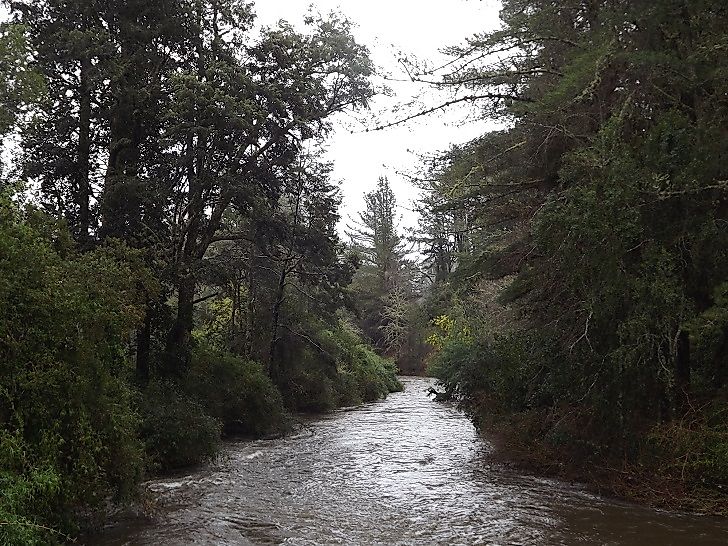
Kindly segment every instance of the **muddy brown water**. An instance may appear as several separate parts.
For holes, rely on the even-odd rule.
[[[145,485],[158,504],[157,516],[151,521],[134,521],[111,528],[88,544],[100,545],[233,545],[266,544],[319,545],[332,544],[358,545],[473,544],[512,545],[728,545],[728,520],[657,511],[596,496],[575,485],[523,474],[489,461],[490,445],[475,430],[468,418],[454,408],[434,402],[427,394],[431,379],[404,378],[405,392],[393,394],[385,400],[311,420],[297,434],[282,439],[228,443],[220,460],[183,477],[155,480]]]

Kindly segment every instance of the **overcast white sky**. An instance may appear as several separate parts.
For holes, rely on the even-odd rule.
[[[281,18],[293,24],[300,23],[312,4],[318,12],[340,11],[356,23],[355,36],[359,42],[369,47],[374,63],[388,72],[397,72],[396,51],[403,51],[428,60],[444,59],[439,52],[440,47],[461,43],[466,36],[497,28],[500,0],[256,0],[256,10],[260,24],[273,26]],[[452,112],[442,116],[430,116],[417,122],[373,133],[351,133],[344,126],[339,127],[329,140],[329,159],[335,163],[334,177],[342,182],[344,201],[341,229],[350,215],[355,216],[363,206],[363,194],[374,187],[379,176],[386,175],[392,184],[403,214],[403,225],[413,225],[417,218],[406,209],[416,194],[414,189],[398,172],[413,170],[418,163],[418,154],[447,149],[451,144],[466,142],[495,127],[490,122],[457,126],[453,123],[461,118],[461,114]],[[374,104],[374,110],[385,110],[399,102],[407,101],[418,89],[410,84],[389,82],[389,87],[397,94],[395,98],[379,97]]]

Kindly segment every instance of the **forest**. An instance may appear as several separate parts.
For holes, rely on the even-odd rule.
[[[264,436],[288,431],[294,412],[318,412],[375,399],[400,389],[393,362],[375,353],[360,328],[350,286],[358,268],[367,266],[373,287],[384,282],[384,265],[374,262],[374,256],[345,246],[336,231],[340,194],[319,151],[336,112],[365,108],[373,92],[369,79],[373,69],[366,49],[352,38],[349,21],[335,16],[308,20],[305,34],[286,24],[252,36],[253,5],[234,1],[93,2],[89,0],[11,2],[12,20],[3,26],[0,47],[2,118],[5,154],[0,212],[0,452],[0,542],[4,544],[45,543],[74,535],[85,518],[98,517],[108,499],[129,499],[144,475],[178,469],[214,457],[223,435]]]
[[[397,374],[437,377],[436,399],[455,402],[512,460],[546,474],[582,480],[605,492],[664,507],[728,514],[728,5],[722,0],[503,0],[500,27],[448,47],[449,64],[403,59],[410,81],[446,94],[447,100],[391,116],[389,126],[466,104],[477,120],[499,119],[502,128],[425,158],[410,180],[418,188],[418,228],[400,228],[394,191],[384,175],[365,197],[365,208],[340,231],[342,195],[323,150],[339,114],[367,112],[377,94],[375,65],[344,15],[308,16],[303,30],[285,22],[257,31],[254,4],[240,0],[11,0],[8,20],[0,25],[0,421],[0,544],[62,544],[88,528],[102,526],[109,506],[133,501],[143,480],[213,460],[226,438],[272,438],[294,430],[300,413],[319,413],[381,399],[402,389]]]
[[[417,179],[424,191],[420,240],[436,281],[426,299],[435,350],[429,368],[445,385],[441,395],[459,398],[483,428],[499,431],[515,458],[552,473],[574,475],[619,495],[700,511],[726,512],[728,479],[728,95],[728,4],[721,1],[684,1],[512,0],[503,2],[500,30],[476,36],[450,51],[454,61],[443,73],[412,65],[412,78],[454,90],[451,102],[474,103],[482,116],[507,120],[506,127],[429,159]]]

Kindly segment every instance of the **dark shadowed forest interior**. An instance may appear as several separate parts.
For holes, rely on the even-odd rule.
[[[405,104],[368,128],[378,133],[466,105],[471,124],[496,119],[499,128],[424,157],[408,178],[414,202],[396,198],[389,173],[372,182],[359,214],[342,217],[342,186],[324,149],[343,115],[365,117],[382,90],[377,67],[351,21],[341,14],[309,15],[304,22],[258,28],[254,3],[241,0],[9,0],[0,37],[0,544],[62,544],[104,527],[111,512],[144,502],[142,483],[214,462],[227,441],[296,437],[305,414],[339,414],[337,409],[404,395],[399,375],[434,376],[431,403],[458,407],[496,447],[494,458],[538,475],[584,483],[595,491],[646,505],[722,517],[728,516],[728,3],[718,0],[502,0],[499,28],[443,45],[450,61],[443,66],[405,56],[400,62],[411,82],[439,92],[429,104]],[[417,228],[401,226],[402,206],[417,216]]]

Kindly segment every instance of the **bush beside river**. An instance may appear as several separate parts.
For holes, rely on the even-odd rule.
[[[177,470],[215,457],[223,436],[233,434],[257,437],[284,433],[291,427],[291,411],[323,411],[379,398],[402,388],[396,378],[394,364],[374,354],[355,333],[341,323],[332,331],[323,332],[319,337],[328,344],[323,354],[305,350],[306,361],[294,362],[278,388],[260,363],[215,348],[200,334],[186,373],[138,385],[127,345],[143,315],[137,296],[139,284],[150,281],[136,264],[134,252],[121,246],[104,246],[90,252],[78,252],[65,227],[32,209],[22,210],[7,201],[0,201],[0,419],[0,544],[44,544],[66,541],[92,513],[97,519],[110,500],[123,503],[135,497],[137,483],[150,474]]]
[[[663,508],[710,514],[728,515],[728,402],[714,399],[691,408],[680,418],[658,423],[634,415],[619,427],[610,417],[608,407],[588,404],[586,399],[569,401],[562,390],[567,388],[567,378],[557,375],[558,367],[548,362],[548,352],[541,350],[543,341],[523,334],[478,341],[469,336],[449,336],[430,364],[430,372],[439,379],[443,398],[456,400],[471,417],[476,425],[497,447],[495,457],[501,462],[515,464],[538,473],[582,482],[600,492]],[[527,380],[547,370],[537,382]]]

